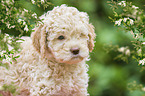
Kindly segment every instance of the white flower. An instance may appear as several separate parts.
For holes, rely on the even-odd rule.
[[[120,5],[124,7],[126,6],[126,1],[122,1],[119,3],[117,4]]]
[[[35,0],[31,0],[32,4],[36,3],[35,2]]]
[[[121,1],[119,4],[118,2],[118,5],[122,5]]]
[[[124,52],[126,48],[124,47],[122,47],[117,50],[120,52]]]
[[[140,48],[137,52],[139,54],[141,54],[141,50],[142,51]]]
[[[137,9],[140,7],[136,7],[134,4],[132,7],[132,8]]]
[[[24,21],[22,19],[18,19],[19,24],[21,21]]]
[[[6,23],[7,26],[10,30],[10,24],[8,23]]]
[[[131,18],[130,20],[130,24],[133,25],[134,23],[134,22]]]
[[[123,21],[125,22],[130,18],[124,18]]]
[[[9,5],[10,1],[11,0],[6,0],[6,4],[7,2]]]
[[[0,54],[0,56],[4,56],[4,53],[7,51],[1,51]]]
[[[7,40],[12,39],[9,35],[10,34],[5,34],[4,39],[3,37],[4,42],[8,41],[6,40],[9,39]]]
[[[115,21],[115,25],[116,25],[120,26],[123,19],[119,19],[118,21]]]
[[[8,12],[9,10],[10,9],[6,7],[6,11]]]
[[[142,43],[144,46],[145,42]]]
[[[12,26],[8,23],[6,23],[7,27],[10,29],[15,27],[15,25]]]
[[[128,17],[129,18],[124,18],[123,21],[126,22],[127,22],[128,19],[131,26],[132,25],[134,24],[134,21]]]
[[[121,1],[123,6],[125,7],[126,5],[126,1]]]
[[[14,25],[12,26],[11,27],[11,28],[15,28],[15,25]]]
[[[4,55],[6,56],[6,61],[11,62],[13,60],[9,57],[7,56],[9,55]]]
[[[5,43],[7,40],[7,38],[4,37],[3,40]]]
[[[128,48],[125,52],[126,55],[129,56],[130,56],[130,50]]]
[[[29,30],[27,24],[24,29],[26,31],[28,31]]]
[[[27,22],[23,21],[23,25],[27,24],[25,23]]]
[[[13,47],[8,44],[7,45],[9,50],[15,49]]]
[[[115,21],[115,25],[118,25],[118,27],[121,23],[119,21]]]
[[[1,20],[4,24],[4,19],[2,19]]]
[[[8,42],[10,45],[12,41],[10,40],[8,40]]]
[[[8,39],[9,40],[13,38],[9,35],[9,34],[5,34],[4,38]]]
[[[6,37],[9,37],[9,34],[5,34]]]
[[[11,1],[14,3],[14,0]]]
[[[28,10],[24,9],[25,12],[28,12]]]
[[[139,60],[139,64],[144,65],[145,61],[145,57],[143,60]]]
[[[118,51],[123,53],[124,54],[128,56],[130,56],[131,53],[129,49],[127,48],[129,47],[120,47],[122,48],[118,48]]]
[[[23,21],[23,25],[26,25],[26,22],[24,20],[20,19],[18,19],[18,21],[19,23]]]
[[[41,4],[44,3],[44,0],[41,0]]]
[[[37,14],[35,13],[31,15],[35,18],[37,18]]]
[[[145,91],[145,87],[144,88],[143,86],[142,91]]]
[[[144,60],[139,60],[139,64],[140,64],[144,65]]]

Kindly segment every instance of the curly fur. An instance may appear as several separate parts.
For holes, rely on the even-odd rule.
[[[56,7],[51,11],[49,11],[45,14],[40,17],[44,23],[39,25],[39,26],[35,28],[35,32],[32,33],[31,37],[24,37],[25,41],[22,44],[22,50],[20,56],[17,60],[17,62],[13,62],[11,65],[10,63],[8,71],[5,67],[0,67],[1,72],[0,73],[0,85],[6,84],[10,84],[12,83],[20,87],[19,91],[20,90],[27,89],[30,91],[30,96],[85,96],[89,95],[87,91],[88,83],[88,75],[87,73],[88,69],[88,65],[84,61],[88,60],[89,54],[93,49],[94,45],[94,37],[95,39],[94,27],[89,22],[89,18],[87,14],[83,12],[79,12],[76,8],[72,7],[67,7],[68,6],[64,5]],[[79,50],[77,54],[72,52],[71,50],[75,50]],[[65,37],[61,40],[58,39],[59,35]]]

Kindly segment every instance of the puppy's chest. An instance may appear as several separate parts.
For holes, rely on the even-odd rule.
[[[64,92],[66,96],[69,96],[69,94],[72,94],[72,92],[77,93],[74,91],[76,91],[80,90],[78,89],[81,83],[83,85],[87,84],[88,80],[88,77],[85,72],[82,71],[86,69],[84,69],[82,70],[79,65],[72,65],[74,66],[68,65],[54,65],[56,66],[51,67],[53,66],[50,67],[49,65],[50,70],[51,68],[51,76],[54,81],[54,85],[56,86],[52,86],[55,90],[56,88],[57,93],[56,91],[57,95],[59,92],[59,96],[61,94],[64,94]],[[86,81],[84,82],[81,81]],[[67,93],[68,95],[66,95]],[[63,96],[65,95],[61,95]]]
[[[81,87],[82,86],[86,85],[88,81],[88,77],[86,73],[87,72],[85,64],[76,64],[72,65],[60,64],[56,63],[43,59],[43,61],[40,57],[39,59],[33,60],[33,63],[20,63],[22,62],[17,63],[17,66],[21,66],[22,67],[18,69],[20,74],[19,74],[22,80],[24,76],[25,78],[24,82],[23,80],[23,85],[30,89],[34,90],[34,92],[38,90],[35,89],[39,89],[41,93],[43,91],[47,93],[51,93],[55,95],[54,96],[57,96],[58,92],[59,94],[73,94],[70,92],[75,92],[74,89],[77,90],[78,90],[77,87],[78,89],[81,83]],[[61,95],[63,96],[65,95]],[[55,94],[56,92],[56,95]]]
[[[51,75],[57,82],[61,82],[61,83],[66,80],[71,80],[72,79],[80,73],[80,71],[78,67],[80,65],[75,64],[77,65],[71,65],[63,64],[65,65],[61,64],[55,63],[57,64],[49,65],[48,66],[48,67],[51,71]]]

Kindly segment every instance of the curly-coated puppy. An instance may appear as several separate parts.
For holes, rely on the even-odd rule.
[[[89,54],[93,49],[94,45],[94,37],[95,39],[94,27],[89,22],[89,18],[87,14],[83,12],[79,12],[76,8],[72,7],[68,7],[65,5],[61,5],[60,7],[56,7],[51,11],[48,12],[40,17],[43,23],[38,25],[40,26],[35,28],[35,32],[32,33],[31,37],[23,38],[26,40],[22,44],[22,50],[19,57],[15,63],[9,65],[8,70],[3,67],[0,67],[1,72],[0,73],[0,85],[7,84],[13,84],[19,86],[18,91],[25,90],[29,90],[31,96],[87,96],[88,94],[87,90],[88,84],[88,75],[87,73],[88,69],[88,65],[84,61],[88,60]]]

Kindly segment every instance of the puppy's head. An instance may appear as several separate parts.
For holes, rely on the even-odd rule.
[[[44,24],[42,24],[38,27],[34,29],[37,30],[32,34],[32,38],[33,44],[35,48],[41,55],[42,56],[49,59],[55,59],[57,62],[62,63],[73,64],[78,63],[85,59],[89,56],[89,51],[90,53],[93,49],[94,45],[94,40],[95,36],[94,29],[93,25],[89,24],[89,18],[87,14],[83,12],[79,12],[76,8],[72,7],[68,7],[64,5],[63,5],[59,7],[56,7],[51,11],[45,14],[40,17],[43,21]]]

